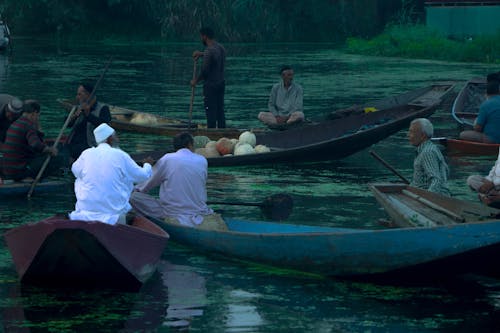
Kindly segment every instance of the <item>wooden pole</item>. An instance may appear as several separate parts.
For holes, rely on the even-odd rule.
[[[410,184],[410,182],[401,174],[396,170],[389,164],[373,151],[371,150],[368,152],[385,166],[402,180],[406,184]]]
[[[192,120],[192,116],[194,101],[195,90],[195,86],[193,84],[191,91],[191,97],[190,104],[189,115],[188,130],[192,129],[191,128]],[[196,78],[197,60],[194,60],[193,63],[193,74],[192,79],[195,80]]]
[[[26,198],[30,199],[34,190],[34,189],[41,177],[51,159],[51,155],[48,155],[31,186],[31,187]],[[75,105],[72,109],[59,133],[59,134],[55,141],[53,146],[56,147],[59,142],[73,115],[76,111],[78,107]],[[87,101],[91,101],[95,95],[96,91],[109,67],[112,61],[113,57],[111,57],[105,67],[101,75],[88,98]]]

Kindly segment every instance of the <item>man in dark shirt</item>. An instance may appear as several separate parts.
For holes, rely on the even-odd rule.
[[[89,99],[94,87],[89,84],[83,83],[78,86],[76,100],[79,105],[68,125],[72,130],[69,137],[69,153],[73,160],[76,160],[84,150],[96,145],[95,139],[93,134],[93,130],[102,123],[108,123],[112,120],[108,106],[97,101],[95,95],[90,101]]]
[[[2,148],[3,153],[2,164],[3,173],[6,179],[20,180],[29,177],[35,178],[40,170],[48,154],[55,156],[58,154],[57,148],[47,146],[43,141],[43,134],[39,130],[40,104],[32,99],[25,102],[22,115],[10,126],[7,132],[5,141]],[[61,159],[52,159],[46,170],[46,175],[53,173],[61,166]]]
[[[22,112],[23,106],[23,102],[19,99],[11,95],[5,94],[0,94],[0,144],[4,142],[7,131],[11,124],[20,117]]]
[[[204,52],[198,51],[193,51],[193,58],[195,62],[201,57],[203,57],[203,62],[200,74],[191,81],[191,86],[194,87],[199,81],[204,81],[203,90],[204,100],[204,104],[207,120],[207,128],[226,128],[224,109],[224,99],[225,85],[224,72],[226,52],[223,46],[214,40],[214,32],[210,27],[205,27],[200,30],[201,41],[206,47]]]

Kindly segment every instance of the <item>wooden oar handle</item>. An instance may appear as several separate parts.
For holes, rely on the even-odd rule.
[[[402,175],[384,160],[378,155],[373,151],[371,150],[368,152],[379,161],[391,171],[399,177],[404,183],[409,184],[411,183]]]

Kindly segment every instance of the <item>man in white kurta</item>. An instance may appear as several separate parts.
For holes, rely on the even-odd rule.
[[[206,203],[207,199],[206,184],[208,173],[208,164],[206,158],[193,152],[193,137],[188,133],[181,133],[174,138],[174,148],[177,152],[166,154],[154,164],[152,177],[144,183],[138,185],[130,200],[132,207],[140,214],[166,220],[171,223],[177,223],[185,226],[215,229],[226,228],[221,218],[209,208]],[[147,194],[151,189],[160,185],[159,200]]]
[[[72,171],[76,178],[74,187],[77,200],[75,210],[69,214],[71,220],[99,221],[110,224],[115,224],[118,220],[122,221],[127,212],[131,209],[129,200],[134,184],[147,180],[152,175],[152,166],[146,162],[141,168],[126,152],[111,146],[117,144],[118,139],[113,129],[108,124],[102,124],[93,131],[99,146],[86,149],[72,165]]]

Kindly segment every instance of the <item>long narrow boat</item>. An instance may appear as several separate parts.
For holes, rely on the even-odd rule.
[[[225,136],[232,137],[237,137],[247,129],[229,128],[220,129],[214,128],[206,128],[206,126],[199,124],[177,119],[165,117],[158,115],[129,109],[113,105],[107,104],[109,106],[112,119],[110,124],[114,128],[121,131],[127,131],[141,133],[161,135],[172,136],[184,131],[188,131],[194,136],[206,136],[212,139],[217,139]],[[62,99],[57,100],[68,112],[73,107],[74,101]],[[265,129],[255,129],[255,131],[261,131]]]
[[[454,119],[461,125],[468,127],[472,127],[475,119],[477,117],[481,103],[485,100],[486,84],[486,79],[481,77],[477,77],[469,80],[460,91],[453,104],[451,112]]]
[[[308,124],[283,131],[275,131],[256,133],[257,144],[268,146],[271,151],[266,153],[208,158],[209,166],[227,166],[287,162],[301,162],[336,159],[348,156],[368,147],[408,126],[412,119],[423,117],[428,117],[432,115],[440,104],[453,90],[453,84],[445,83],[432,85],[395,96],[372,102],[351,109],[347,115],[343,115],[339,118],[318,123]]]
[[[372,184],[369,186],[376,199],[382,206],[397,226],[416,227],[434,227],[444,225],[471,223],[500,217],[500,210],[489,207],[477,202],[466,201],[431,192],[404,184],[396,184],[389,183],[385,184]]]
[[[154,273],[158,261],[165,248],[169,237],[167,233],[146,218],[136,216],[128,225],[122,224],[112,225],[100,222],[73,221],[63,217],[56,216],[34,223],[23,225],[10,230],[5,233],[5,239],[19,276],[22,283],[76,287],[85,286],[136,289]]]
[[[431,116],[443,100],[452,93],[454,85],[449,83],[441,83],[413,90],[399,95],[368,103],[345,110],[340,110],[338,118],[317,123],[306,124],[283,131],[269,131],[256,133],[256,145],[264,145],[270,148],[270,152],[244,155],[213,157],[207,158],[209,166],[217,167],[222,166],[233,166],[272,163],[304,162],[337,159],[348,156],[368,147],[408,126],[412,119]],[[157,151],[137,154],[132,157],[138,162],[148,155],[154,158],[160,158],[166,151]]]
[[[456,155],[469,155],[492,156],[496,156],[499,154],[500,144],[493,144],[478,142],[456,139],[441,137],[443,138],[433,138],[432,141],[437,142],[445,146],[447,151],[451,154]]]
[[[32,185],[32,182],[17,182],[5,180],[0,185],[0,198],[5,197],[11,197],[16,196],[27,195]],[[62,180],[43,180],[38,182],[34,190],[34,194],[40,193],[44,193],[60,191],[65,188],[69,186],[68,181]]]
[[[192,247],[204,253],[212,253],[221,254],[231,259],[242,259],[274,266],[330,276],[360,279],[390,279],[396,281],[402,277],[406,277],[416,281],[468,272],[491,271],[500,274],[500,266],[487,255],[500,251],[500,220],[490,220],[482,222],[441,225],[433,227],[372,229],[341,228],[225,219],[229,231],[211,231],[170,224],[160,220],[151,219],[170,234],[172,241]]]

